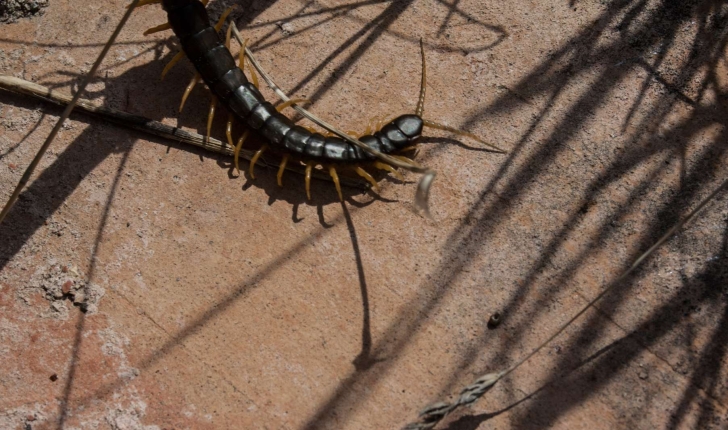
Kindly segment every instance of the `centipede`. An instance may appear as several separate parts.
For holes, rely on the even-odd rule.
[[[197,71],[182,96],[181,111],[191,91],[199,82],[203,82],[212,94],[207,123],[207,135],[209,139],[217,104],[222,105],[229,113],[226,129],[227,142],[234,148],[234,164],[239,173],[238,153],[251,132],[257,133],[264,143],[251,159],[248,172],[251,179],[255,179],[254,166],[264,152],[269,151],[281,157],[277,175],[277,184],[283,187],[283,175],[289,161],[305,165],[305,188],[307,199],[311,199],[310,187],[312,170],[319,166],[328,172],[335,186],[339,199],[344,201],[338,170],[352,171],[368,181],[375,192],[379,190],[378,183],[367,169],[384,170],[398,178],[403,179],[396,167],[407,168],[418,165],[404,154],[415,149],[425,127],[442,130],[473,139],[497,152],[506,152],[471,133],[459,130],[423,117],[426,88],[426,64],[424,46],[420,39],[420,50],[422,69],[419,98],[414,112],[400,115],[388,121],[371,120],[362,134],[343,133],[318,123],[328,131],[321,133],[310,127],[298,125],[282,113],[284,109],[308,101],[304,99],[291,99],[277,106],[265,100],[259,89],[259,82],[254,68],[250,68],[250,80],[245,72],[246,45],[242,42],[237,65],[230,49],[232,24],[228,26],[224,41],[220,32],[233,7],[227,9],[213,26],[206,8],[207,0],[141,0],[139,6],[160,4],[167,14],[168,22],[148,29],[144,35],[172,29],[182,48],[163,69],[162,78],[176,64],[186,56]],[[234,119],[247,128],[235,142],[231,132]]]

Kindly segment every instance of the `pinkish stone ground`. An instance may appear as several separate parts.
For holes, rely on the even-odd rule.
[[[482,151],[474,142],[432,132],[425,140],[417,160],[439,171],[431,196],[434,221],[411,212],[416,175],[407,174],[405,183],[383,178],[381,198],[347,189],[344,210],[331,183],[315,181],[312,201],[306,202],[301,176],[287,174],[283,190],[275,185],[275,170],[259,169],[256,181],[230,175],[230,159],[134,132],[82,115],[72,115],[0,231],[0,429],[397,429],[412,420],[425,405],[455,394],[481,374],[507,367],[531,351],[620,274],[644,250],[728,175],[728,7],[720,1],[565,0],[273,1],[244,1],[235,17],[264,66],[290,94],[315,100],[311,110],[347,129],[362,129],[370,118],[412,110],[419,81],[418,39],[425,38],[429,80],[426,116],[474,132],[509,150],[507,156]],[[551,344],[500,383],[470,409],[456,412],[437,428],[453,430],[520,428],[728,428],[728,195],[724,192],[691,224]],[[52,0],[44,15],[0,26],[0,72],[68,91],[78,84],[123,13],[126,1],[90,2]],[[159,74],[177,47],[169,31],[144,38],[143,30],[165,20],[158,5],[136,11],[89,89],[91,98],[113,107],[202,131],[209,98],[199,87],[182,115],[177,114],[179,98],[192,73],[187,63],[177,67],[160,83]],[[2,92],[0,96],[0,200],[5,201],[61,111],[35,100]],[[491,331],[485,323],[493,312],[503,313],[503,324]],[[216,17],[224,7],[218,1],[209,8]],[[222,137],[223,113],[214,130]]]

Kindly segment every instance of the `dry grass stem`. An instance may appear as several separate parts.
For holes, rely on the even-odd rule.
[[[61,127],[72,111],[81,95],[92,78],[120,32],[131,15],[139,0],[133,0],[132,4],[125,13],[94,63],[92,67],[79,86],[78,90],[71,99],[65,109],[34,158],[31,163],[25,171],[9,199],[0,213],[0,224],[1,224],[14,204],[22,190],[28,182],[35,169],[40,162],[51,143],[55,138]]]
[[[684,218],[672,227],[632,263],[629,268],[543,342],[523,358],[503,372],[486,374],[462,390],[460,396],[455,403],[437,402],[426,408],[419,415],[418,420],[405,426],[403,430],[431,430],[449,414],[459,407],[472,404],[485,394],[498,380],[512,372],[527,361],[553,340],[602,298],[633,273],[643,262],[666,242],[681,228],[696,217],[715,197],[721,191],[728,186],[728,178],[705,198]]]
[[[87,99],[79,98],[76,104],[77,110],[96,116],[112,123],[160,137],[196,146],[215,153],[232,156],[235,149],[220,140],[210,137],[209,139],[199,134],[187,131],[138,115],[102,106]],[[69,95],[16,77],[0,75],[0,88],[12,92],[37,98],[58,105],[68,105],[73,98]],[[350,187],[361,189],[367,189],[367,184],[354,178],[341,176],[340,181]],[[291,163],[286,166],[286,170],[305,175],[305,167]],[[322,172],[313,171],[312,176],[325,181],[331,181],[330,175]],[[249,160],[254,156],[255,151],[241,149],[239,157]],[[270,165],[260,158],[256,165],[271,168],[278,168],[277,164]]]

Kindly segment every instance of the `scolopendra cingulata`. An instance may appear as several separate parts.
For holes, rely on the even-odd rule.
[[[423,126],[447,131],[472,138],[498,151],[502,150],[471,134],[423,118],[426,87],[426,69],[424,48],[421,42],[422,74],[419,99],[414,113],[401,115],[386,123],[370,124],[361,135],[351,136],[340,133],[324,135],[312,129],[295,124],[280,112],[285,108],[305,100],[290,100],[276,107],[266,100],[258,89],[257,78],[252,70],[251,81],[244,75],[245,45],[241,47],[238,66],[229,50],[231,26],[223,43],[219,32],[232,7],[225,12],[215,26],[211,25],[205,6],[206,1],[192,0],[141,0],[140,5],[160,3],[167,13],[169,22],[149,29],[145,34],[171,29],[179,39],[182,49],[163,70],[162,77],[185,55],[197,71],[182,97],[181,110],[192,88],[202,79],[213,95],[208,118],[207,132],[209,136],[216,103],[220,102],[230,113],[226,133],[229,144],[235,147],[235,166],[238,167],[238,152],[252,129],[258,132],[266,143],[257,151],[250,164],[249,173],[254,180],[254,167],[261,154],[269,149],[282,157],[277,176],[278,185],[282,187],[282,175],[289,160],[301,162],[306,165],[305,186],[307,196],[310,200],[310,181],[312,168],[320,164],[327,169],[336,187],[340,199],[343,200],[337,169],[351,169],[370,183],[374,189],[378,189],[377,181],[361,166],[368,164],[399,176],[392,164],[402,167],[417,166],[410,159],[400,155],[394,155],[394,161],[386,155],[398,154],[414,149],[415,141],[422,135]],[[233,116],[248,128],[234,145],[231,130]]]

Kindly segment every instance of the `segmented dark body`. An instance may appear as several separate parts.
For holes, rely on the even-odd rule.
[[[247,126],[259,132],[267,141],[269,148],[282,152],[288,152],[298,155],[303,159],[341,163],[371,161],[375,157],[338,137],[313,133],[300,126],[293,124],[291,120],[277,111],[248,79],[236,64],[230,52],[223,44],[219,35],[211,25],[204,5],[197,0],[163,0],[162,4],[168,15],[169,22],[174,32],[179,39],[183,50],[212,92],[226,108]],[[383,153],[392,153],[409,146],[422,134],[423,121],[419,116],[410,114],[397,117],[372,135],[363,136],[358,139],[370,147]]]

